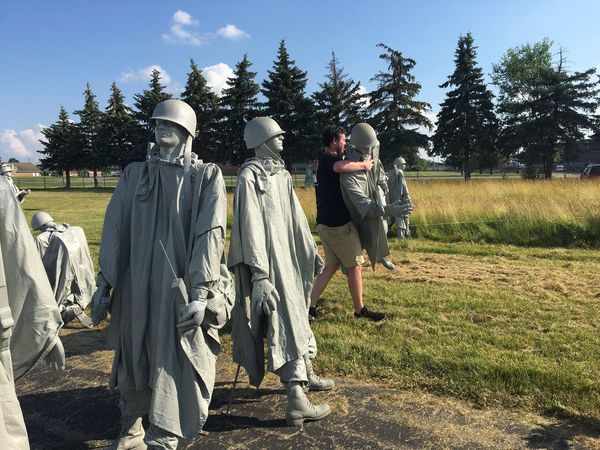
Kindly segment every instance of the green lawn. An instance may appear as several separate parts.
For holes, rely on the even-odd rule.
[[[399,266],[395,272],[364,267],[364,298],[369,307],[390,313],[393,318],[380,326],[352,318],[351,303],[344,278],[337,273],[324,294],[321,307],[325,316],[313,325],[320,351],[316,364],[319,371],[333,377],[346,375],[363,380],[377,379],[398,386],[466,399],[481,405],[519,406],[531,410],[600,417],[600,318],[600,250],[591,248],[533,247],[420,239],[397,241],[391,240],[392,259]],[[59,222],[65,221],[85,228],[93,257],[96,262],[104,212],[112,192],[82,189],[70,191],[36,191],[29,196],[23,205],[27,218],[40,209],[47,211]],[[230,348],[229,336],[224,335],[225,350]]]

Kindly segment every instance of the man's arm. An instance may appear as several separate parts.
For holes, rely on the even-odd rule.
[[[335,162],[333,166],[333,171],[337,173],[348,173],[366,170],[367,171],[371,171],[373,168],[373,160],[365,161],[361,162],[357,161],[340,160]]]

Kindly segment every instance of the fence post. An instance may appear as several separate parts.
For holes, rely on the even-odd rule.
[[[46,184],[46,176],[43,177],[44,190],[45,190],[47,189]]]

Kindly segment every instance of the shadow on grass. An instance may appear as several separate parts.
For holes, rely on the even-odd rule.
[[[120,412],[118,406],[118,394],[112,393],[105,387],[91,387],[78,389],[23,395],[19,398],[29,436],[31,448],[67,448],[71,449],[90,448],[84,443],[91,440],[111,440],[118,434],[120,423]]]
[[[564,413],[546,412],[546,415],[559,418],[562,422],[545,425],[539,425],[531,430],[527,438],[527,447],[538,449],[544,448],[561,449],[568,449],[573,448],[573,440],[584,438],[596,439],[600,438],[600,420],[591,418],[575,419],[570,415],[567,420]]]

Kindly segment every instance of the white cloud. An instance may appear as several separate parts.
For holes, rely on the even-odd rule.
[[[180,96],[180,95],[185,89],[185,87],[180,83],[178,82],[174,82],[167,86],[165,90],[166,92],[175,96]]]
[[[201,71],[207,81],[207,84],[217,95],[221,96],[222,91],[226,86],[227,79],[233,77],[234,75],[233,69],[225,63],[218,63],[218,64],[202,68]]]
[[[192,17],[188,12],[181,10],[177,10],[172,17],[173,23],[168,33],[163,33],[162,38],[164,42],[173,44],[176,43],[181,43],[191,45],[201,45],[206,42],[207,39],[211,37],[209,34],[201,34],[189,29],[199,26],[199,22]]]
[[[190,14],[185,11],[181,10],[179,10],[174,13],[173,17],[173,21],[176,23],[184,25],[197,25],[198,21],[194,19],[193,18]]]
[[[202,45],[212,39],[219,37],[235,41],[247,38],[250,38],[250,34],[242,30],[233,24],[228,24],[220,28],[215,32],[204,32],[202,33],[197,30],[199,23],[190,13],[182,10],[177,10],[172,17],[172,23],[168,32],[161,35],[163,42],[170,44],[184,44],[196,46]]]
[[[40,123],[34,128],[19,131],[10,129],[4,129],[0,136],[0,157],[4,162],[13,157],[21,161],[32,161],[34,162],[39,160],[40,154],[36,151],[44,149],[39,140],[45,138],[40,131],[46,127]]]
[[[368,90],[361,84],[359,84],[359,88],[358,91],[361,95],[365,95],[368,94]],[[368,107],[370,104],[370,99],[367,97],[363,97],[363,103],[364,107]]]
[[[216,31],[217,35],[226,39],[234,40],[238,40],[246,38],[250,38],[250,35],[244,31],[240,29],[235,25],[231,24],[228,24]]]
[[[139,69],[135,70],[131,70],[127,72],[123,72],[120,76],[118,81],[122,83],[136,83],[142,81],[150,81],[152,72],[156,69],[160,72],[161,76],[160,80],[163,85],[168,85],[172,82],[172,78],[165,69],[158,65],[152,65],[144,68]]]

